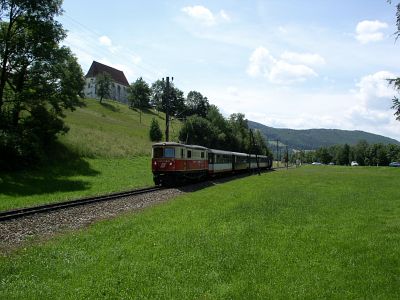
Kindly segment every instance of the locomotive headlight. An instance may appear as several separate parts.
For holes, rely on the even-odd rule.
[[[172,166],[173,164],[173,162],[171,162],[170,161],[169,166]]]

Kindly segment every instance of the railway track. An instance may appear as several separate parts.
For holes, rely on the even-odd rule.
[[[124,192],[115,193],[107,195],[101,196],[89,197],[76,200],[54,203],[31,207],[12,210],[0,212],[0,222],[8,220],[16,219],[35,214],[54,211],[69,208],[88,204],[92,203],[101,202],[112,200],[124,197],[138,195],[152,192],[160,190],[162,187],[153,187],[133,190]]]
[[[88,204],[113,200],[124,197],[137,195],[144,194],[156,191],[159,191],[163,187],[154,186],[154,187],[132,190],[130,191],[120,192],[102,196],[89,197],[75,200],[54,203],[12,210],[0,212],[0,222],[8,220],[16,219],[31,215],[48,212],[80,206],[86,205]],[[277,167],[270,169],[273,170],[286,169],[286,167]]]

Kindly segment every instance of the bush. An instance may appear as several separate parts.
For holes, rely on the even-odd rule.
[[[162,140],[163,136],[162,132],[160,128],[159,124],[155,118],[153,118],[151,123],[149,135],[150,135],[150,140],[154,142],[157,142]]]

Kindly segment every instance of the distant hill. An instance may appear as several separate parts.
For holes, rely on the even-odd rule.
[[[269,127],[259,123],[251,121],[248,121],[249,127],[255,129],[259,129],[267,139],[270,142],[278,140],[283,144],[292,149],[313,150],[325,146],[329,146],[339,144],[346,144],[353,145],[361,140],[365,140],[371,144],[375,143],[392,144],[400,145],[400,142],[394,139],[362,131],[353,131],[333,129],[316,129],[300,130],[277,128]]]

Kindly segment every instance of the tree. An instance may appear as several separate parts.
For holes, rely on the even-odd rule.
[[[235,142],[236,145],[234,145],[234,151],[244,152],[248,152],[251,148],[250,143],[249,130],[247,120],[245,119],[245,115],[241,113],[230,114],[229,121],[230,127],[231,127]]]
[[[57,0],[36,1],[24,0],[1,0],[0,5],[0,165],[9,166],[10,162],[22,159],[24,161],[33,160],[39,157],[47,145],[56,139],[56,134],[66,132],[67,128],[62,120],[64,108],[72,110],[77,106],[83,105],[81,98],[84,85],[83,73],[76,59],[68,48],[58,45],[66,36],[61,24],[54,19],[62,13],[61,1]]]
[[[128,99],[130,103],[130,108],[135,108],[139,109],[140,115],[140,124],[141,122],[141,114],[142,110],[150,107],[150,103],[151,90],[148,84],[140,77],[135,82],[131,84],[128,90]]]
[[[137,108],[142,109],[149,108],[150,106],[151,89],[149,85],[140,77],[135,82],[131,84],[128,90],[128,98],[130,105],[131,108]]]
[[[192,144],[200,145],[206,147],[215,148],[217,137],[216,132],[211,123],[206,119],[196,115],[194,115],[187,118],[182,127],[179,134],[179,138],[181,141],[185,141],[185,143]]]
[[[98,75],[96,78],[96,93],[100,98],[100,103],[102,103],[103,98],[105,98],[110,97],[111,93],[112,78],[111,78],[110,74],[103,72],[104,73]]]
[[[200,116],[205,118],[207,115],[210,106],[207,97],[205,97],[200,93],[196,91],[190,91],[187,96],[186,99],[187,115],[192,115],[196,114]]]
[[[354,156],[354,160],[357,161],[358,164],[362,166],[367,165],[366,159],[367,155],[368,148],[369,146],[367,141],[365,140],[360,140],[353,148]]]
[[[338,159],[337,163],[341,165],[349,165],[350,163],[350,147],[348,144],[344,144],[346,145],[341,146],[338,152]]]
[[[154,106],[158,111],[166,112],[168,107],[169,113],[172,116],[183,116],[185,110],[184,97],[184,93],[180,90],[174,86],[174,85],[171,81],[169,89],[167,89],[166,81],[162,80],[158,80],[152,84],[151,90],[152,92],[150,101],[152,106]]]
[[[151,141],[156,142],[161,141],[163,136],[159,124],[155,118],[153,118],[151,122],[149,134],[150,138]]]
[[[399,98],[395,97],[391,100],[393,101],[393,105],[391,108],[395,110],[394,116],[395,115],[396,116],[396,120],[400,121],[400,103]],[[397,30],[395,33],[396,37],[396,41],[399,38],[400,34],[400,4],[399,2],[396,6],[396,22]],[[396,78],[388,79],[389,84],[393,85],[396,90],[400,92],[400,77]],[[390,3],[393,1],[389,0],[386,2]]]

